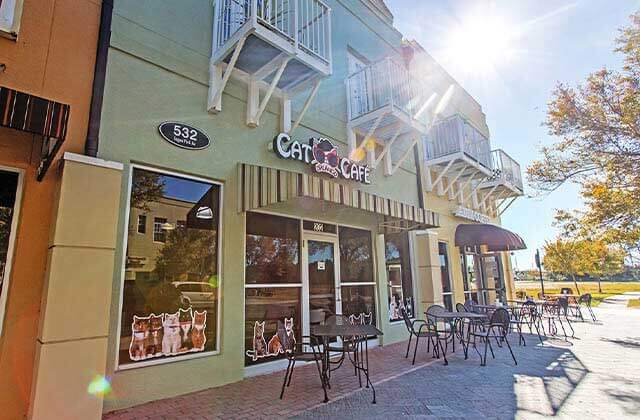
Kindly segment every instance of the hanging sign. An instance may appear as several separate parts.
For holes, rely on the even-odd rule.
[[[341,177],[345,179],[352,180],[366,184],[370,184],[370,168],[365,165],[361,165],[347,158],[339,156],[337,149],[330,140],[323,138],[310,138],[306,144],[296,140],[292,140],[288,134],[284,133],[280,133],[273,139],[273,149],[280,158],[297,160],[313,166],[316,173],[325,173],[335,178]]]
[[[459,206],[453,213],[455,216],[477,222],[487,224],[491,222],[490,218],[483,214],[465,207]]]
[[[210,144],[210,139],[204,132],[197,128],[183,123],[175,122],[163,122],[158,127],[159,132],[164,139],[175,146],[192,150],[199,150],[207,148]]]

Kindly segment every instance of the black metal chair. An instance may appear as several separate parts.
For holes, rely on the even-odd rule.
[[[528,326],[530,333],[532,333],[534,326],[541,343],[544,344],[540,331],[540,325],[541,321],[536,303],[532,301],[527,301],[518,308],[514,308],[511,319],[511,326],[516,328],[519,335],[519,342],[526,346],[526,342],[522,333],[523,326]]]
[[[330,357],[327,363],[329,364],[328,375],[330,376],[331,372],[336,370],[342,366],[347,357],[354,357],[354,375],[358,374],[358,370],[356,366],[358,362],[357,341],[363,337],[348,336],[350,337],[341,336],[343,337],[339,337],[340,342],[328,343],[328,352],[340,353],[340,358],[336,361],[332,361]],[[325,325],[353,325],[352,321],[346,315],[335,314],[337,315],[332,315],[325,320]],[[331,368],[332,363],[335,367]]]
[[[563,317],[572,331],[572,338],[574,335],[574,331],[570,321],[568,318],[568,302],[566,298],[560,298],[553,301],[545,301],[542,305],[542,310],[541,315],[542,319],[547,321],[549,334],[553,335],[557,335],[558,332],[556,322],[559,324],[566,339],[569,337],[564,326]]]
[[[300,341],[295,344],[290,352],[286,352],[285,354],[288,360],[288,364],[282,386],[280,397],[280,399],[283,399],[285,388],[290,386],[291,381],[296,362],[298,361],[305,362],[315,362],[321,382],[324,394],[324,402],[328,402],[327,387],[321,366],[322,360],[322,353],[317,338],[312,336],[303,336]]]
[[[432,345],[434,357],[439,358],[439,353],[434,337],[437,341],[437,333],[434,329],[431,324],[424,320],[418,319],[412,321],[409,317],[404,308],[401,308],[401,314],[410,336],[409,337],[405,358],[408,358],[411,342],[413,337],[416,337],[412,365],[414,365],[420,338],[427,338],[427,352],[429,352]]]
[[[579,309],[581,305],[585,305],[589,312],[593,321],[597,321],[597,319],[594,312],[593,312],[591,304],[592,300],[592,295],[588,293],[584,293],[586,294],[582,294],[578,300],[578,307]]]
[[[441,340],[445,342],[444,350],[443,354],[446,354],[449,340],[451,340],[453,348],[452,349],[455,353],[455,324],[445,321],[438,321],[438,313],[449,312],[445,307],[436,304],[429,307],[426,312],[427,318],[427,323],[432,326],[437,334],[437,340],[442,348]]]
[[[495,358],[495,356],[490,340],[493,336],[506,344],[514,361],[515,365],[517,365],[517,361],[514,355],[507,338],[510,328],[510,320],[511,318],[509,312],[503,308],[497,308],[491,316],[488,326],[485,331],[471,331],[469,336],[473,338],[473,342],[467,344],[473,344],[474,348],[481,358],[481,366],[486,366],[487,346],[491,351],[492,357]],[[476,345],[476,337],[484,341],[485,345],[484,352],[484,358],[480,353]],[[465,358],[467,355],[465,352]]]

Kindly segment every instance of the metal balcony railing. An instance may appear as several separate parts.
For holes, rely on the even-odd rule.
[[[352,120],[388,105],[392,105],[411,116],[417,111],[417,94],[419,85],[412,82],[410,75],[405,66],[390,58],[386,58],[362,69],[348,76],[347,80],[348,94],[349,92],[348,105],[349,119]]]
[[[491,148],[489,140],[485,137],[475,128],[467,122],[460,115],[456,115],[435,124],[425,142],[425,151],[427,161],[436,159],[455,154],[463,153],[468,157],[474,160],[487,169],[492,169],[491,152]]]
[[[503,180],[514,186],[521,191],[523,191],[523,183],[521,169],[520,165],[504,151],[500,149],[491,151],[492,169],[494,174],[492,178],[494,180]]]
[[[254,21],[267,28],[301,49],[328,63],[331,61],[331,35],[330,8],[320,0],[218,0],[215,9],[215,18],[217,22],[216,44],[219,49],[238,32],[248,22]]]

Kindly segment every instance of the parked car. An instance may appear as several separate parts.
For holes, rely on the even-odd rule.
[[[208,283],[204,282],[174,282],[172,283],[181,294],[183,306],[191,306],[195,308],[206,307],[210,307],[215,303],[217,296],[217,288],[215,288]]]

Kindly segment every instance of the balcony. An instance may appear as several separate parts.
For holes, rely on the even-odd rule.
[[[249,92],[247,112],[247,125],[256,127],[272,94],[284,99],[283,117],[290,120],[290,103],[286,104],[287,98],[311,89],[308,102],[315,96],[320,80],[332,74],[331,25],[331,9],[320,0],[221,0],[215,2],[208,110],[214,114],[222,110],[222,93],[230,77],[247,83]],[[285,128],[291,125],[291,121],[284,121]],[[260,100],[260,91],[265,92]]]
[[[524,190],[521,169],[519,164],[503,150],[498,149],[491,152],[492,174],[490,177],[480,184],[479,188],[485,195],[485,197],[493,197],[492,200],[497,203],[496,207],[500,215],[510,204],[502,206],[506,202],[514,200],[524,194]]]
[[[424,142],[426,182],[424,187],[430,192],[435,189],[438,196],[443,196],[448,193],[452,200],[457,196],[460,203],[462,203],[475,195],[483,181],[492,176],[491,146],[489,140],[477,129],[459,115],[455,115],[434,124]]]
[[[424,95],[420,85],[411,78],[405,66],[391,58],[386,58],[349,75],[346,81],[348,104],[348,124],[349,148],[352,156],[367,157],[369,165],[375,168],[384,158],[385,175],[392,175],[409,155],[413,147],[426,131],[424,112],[436,97],[435,93],[430,99]]]

